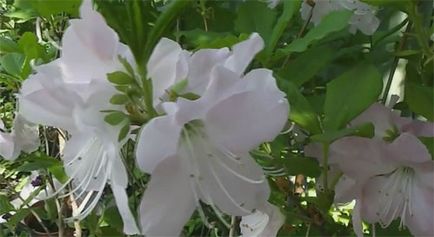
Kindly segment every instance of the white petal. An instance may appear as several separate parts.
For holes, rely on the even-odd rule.
[[[363,230],[361,214],[362,210],[361,209],[361,205],[358,200],[357,202],[356,200],[356,204],[352,212],[352,218],[353,228],[357,236],[358,237],[363,237]]]
[[[127,194],[125,190],[126,187],[121,186],[114,184],[111,185],[111,186],[119,212],[123,220],[123,230],[125,234],[130,235],[136,234],[140,234],[140,232],[138,228],[134,217],[129,207],[128,202],[128,198]]]
[[[337,203],[348,203],[350,202],[360,195],[360,185],[357,184],[356,181],[345,175],[342,175],[342,176],[337,183],[335,187],[335,193],[334,202]],[[329,182],[333,181],[329,179]]]
[[[412,234],[415,236],[432,236],[434,232],[434,214],[434,190],[425,188],[424,186],[419,183],[415,183],[413,189],[413,194],[411,198],[413,206],[412,210],[413,216],[409,215],[406,216],[407,226]],[[432,178],[430,181],[432,182]]]
[[[276,236],[279,230],[283,224],[285,218],[280,211],[281,210],[277,207],[268,203],[264,207],[259,209],[253,214],[246,216],[242,217],[240,224],[240,228],[242,236],[251,237],[271,237]]]
[[[164,160],[157,166],[152,174],[151,179],[141,201],[139,212],[140,221],[143,234],[150,237],[155,236],[180,236],[183,227],[191,217],[196,207],[196,201],[192,192],[188,175],[184,171],[180,165],[177,157],[173,156]]]
[[[224,66],[229,69],[233,71],[239,75],[242,75],[247,67],[253,59],[257,53],[261,51],[264,46],[264,42],[258,33],[253,33],[248,39],[237,44],[232,47],[232,54],[226,61]]]
[[[246,152],[256,147],[260,144],[264,142],[273,140],[280,132],[287,121],[289,106],[287,100],[283,97],[284,95],[277,87],[271,73],[266,70],[255,70],[246,75],[245,79],[241,81],[239,85],[245,92],[235,94],[225,99],[212,107],[206,115],[204,122],[209,135],[218,143],[221,144],[233,152]]]
[[[161,116],[153,119],[144,126],[138,135],[135,154],[136,154],[136,161],[139,167],[145,172],[152,173],[155,167],[166,158],[175,154],[177,150],[178,142],[180,134],[181,126],[175,123],[173,116]]]
[[[4,133],[0,133],[0,156],[8,160],[13,160],[17,158],[20,152],[15,149],[14,138],[11,134]]]
[[[193,54],[190,60],[189,64],[190,66],[188,78],[188,92],[192,92],[201,96],[208,85],[211,79],[211,73],[213,68],[218,64],[223,64],[229,55],[229,51],[228,48],[223,48],[221,49],[202,49]]]
[[[415,136],[409,133],[402,133],[399,137],[394,140],[387,148],[388,154],[386,158],[391,162],[401,166],[410,166],[410,167],[419,163],[423,163],[432,160],[431,156],[426,146]]]
[[[201,199],[208,204],[213,204],[220,210],[230,215],[241,216],[249,214],[263,204],[268,198],[270,190],[261,168],[248,153],[240,154],[234,154],[222,147],[217,146],[208,139],[205,134],[199,130],[195,130],[192,135],[187,135],[181,141],[178,153],[180,157],[189,169],[190,174],[193,174],[200,188]]]
[[[184,54],[182,49],[177,42],[171,40],[163,37],[155,47],[151,55],[147,65],[147,75],[152,81],[153,85],[153,89],[154,105],[159,102],[159,98],[164,95],[166,90],[170,88],[170,86],[174,85],[176,81],[185,79],[187,72],[188,68],[186,65],[186,58]]]
[[[38,126],[25,120],[20,114],[17,114],[14,120],[14,125],[12,133],[14,135],[15,139],[15,145],[16,149],[22,150],[28,153],[32,152],[38,149],[39,145],[40,145],[39,136],[39,130]]]

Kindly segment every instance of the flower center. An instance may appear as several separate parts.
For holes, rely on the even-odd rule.
[[[265,178],[258,180],[251,178],[247,172],[243,172],[243,168],[244,164],[243,159],[251,157],[241,157],[234,154],[228,150],[212,141],[206,133],[202,121],[195,120],[185,125],[182,131],[180,142],[178,146],[179,154],[184,169],[188,172],[191,188],[197,202],[201,200],[210,206],[222,223],[229,227],[230,225],[224,218],[223,213],[217,208],[215,200],[223,198],[247,214],[254,212],[250,206],[248,200],[244,200],[231,190],[228,185],[225,175],[241,181],[246,184],[259,184],[265,182]],[[198,205],[198,211],[205,224],[209,224],[200,205]],[[215,197],[217,191],[220,197]]]
[[[386,175],[387,179],[383,186],[382,190],[379,190],[380,196],[380,208],[377,214],[380,218],[380,225],[384,228],[390,225],[393,220],[399,217],[401,218],[400,224],[400,228],[406,226],[407,218],[408,216],[412,217],[413,215],[412,208],[413,210],[413,204],[411,199],[413,191],[415,173],[413,169],[409,167],[402,167],[397,169],[391,173]]]

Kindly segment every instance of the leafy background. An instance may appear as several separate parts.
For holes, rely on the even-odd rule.
[[[354,129],[345,128],[347,123],[374,102],[388,103],[391,91],[401,92],[401,101],[394,106],[406,116],[434,121],[433,70],[433,41],[429,39],[433,32],[433,3],[428,0],[364,0],[380,7],[377,16],[382,23],[374,35],[350,34],[347,29],[348,12],[332,12],[316,27],[303,21],[299,12],[302,0],[288,0],[271,10],[264,1],[181,1],[97,0],[96,5],[110,26],[117,31],[122,41],[131,48],[137,61],[143,68],[154,46],[162,36],[174,39],[190,50],[229,47],[247,38],[251,32],[257,32],[264,38],[265,48],[252,63],[251,68],[264,67],[272,69],[280,87],[286,94],[291,105],[290,122],[295,128],[251,152],[267,173],[272,191],[270,202],[280,206],[287,218],[279,236],[354,236],[350,221],[351,204],[340,208],[332,204],[333,192],[329,190],[315,190],[316,180],[324,170],[315,159],[303,156],[303,147],[312,141],[328,144],[341,137],[351,135],[373,137],[373,127],[370,123]],[[33,179],[29,175],[37,170],[39,182],[33,196],[52,186],[54,179],[65,180],[60,154],[64,132],[50,127],[40,127],[42,146],[37,152],[22,155],[15,163],[0,159],[0,214],[4,220],[0,225],[0,236],[29,236],[39,233],[62,231],[64,236],[70,236],[73,230],[80,229],[85,236],[122,236],[122,223],[109,189],[105,192],[102,202],[92,214],[81,222],[61,224],[71,210],[71,200],[48,200],[37,205],[26,204],[27,200],[18,208],[11,205],[23,187]],[[19,90],[21,82],[31,74],[34,66],[49,62],[59,56],[60,41],[69,19],[78,17],[79,0],[0,0],[0,115],[7,128],[11,127],[15,106],[15,95]],[[130,204],[135,210],[149,178],[135,168],[132,156],[134,142],[129,142],[124,149],[124,157],[130,171]],[[204,206],[215,227],[207,228],[196,213],[184,228],[184,236],[226,236],[230,231]],[[376,228],[378,236],[409,236],[408,231],[397,228],[398,222],[386,229]],[[420,138],[433,154],[433,138]],[[365,226],[367,232],[372,231],[372,226]]]

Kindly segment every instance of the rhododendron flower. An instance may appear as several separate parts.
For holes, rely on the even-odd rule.
[[[377,10],[376,8],[358,0],[307,0],[303,1],[301,9],[301,15],[304,20],[310,19],[308,18],[311,17],[311,21],[316,25],[320,23],[323,17],[333,11],[342,10],[346,9],[353,12],[352,18],[348,22],[350,26],[349,31],[354,34],[358,30],[367,35],[372,35],[377,29],[380,23],[379,19],[375,15]]]
[[[283,224],[285,219],[283,215],[280,211],[278,207],[277,207],[268,203],[262,208],[259,208],[256,212],[252,214],[247,216],[243,216],[240,224],[240,228],[242,236],[249,237],[269,237],[276,236],[279,230]]]
[[[110,183],[119,211],[124,221],[124,232],[128,234],[135,234],[139,233],[133,216],[128,206],[128,199],[125,189],[128,183],[127,173],[121,158],[120,150],[126,140],[118,141],[118,135],[122,125],[116,126],[111,126],[104,122],[105,115],[101,110],[123,110],[120,106],[110,105],[109,100],[116,92],[112,85],[106,80],[106,74],[121,69],[122,65],[118,60],[118,55],[131,56],[125,45],[121,44],[115,32],[107,26],[101,15],[92,9],[90,1],[85,0],[80,10],[82,19],[72,20],[62,39],[63,44],[61,57],[50,63],[36,68],[37,73],[24,82],[19,97],[19,113],[31,122],[59,128],[67,130],[70,138],[65,145],[63,157],[65,165],[65,171],[71,179],[57,191],[61,192],[71,181],[74,187],[70,192],[76,194],[76,199],[84,199],[78,209],[78,213],[73,213],[75,218],[83,218],[89,214],[96,205],[103,192],[106,182]]]
[[[161,39],[154,49],[147,65],[147,75],[152,81],[153,85],[154,105],[158,104],[165,100],[165,96],[170,88],[185,79],[187,84],[180,93],[193,93],[201,96],[209,82],[211,70],[217,65],[221,65],[239,75],[243,74],[246,68],[254,57],[263,47],[264,43],[261,37],[257,33],[253,33],[248,39],[239,43],[234,45],[230,51],[228,48],[212,49],[201,49],[193,53],[183,50],[178,43],[166,38]]]
[[[261,168],[249,154],[249,151],[265,141],[270,141],[279,134],[287,119],[289,107],[283,93],[277,87],[271,71],[264,69],[253,70],[241,78],[239,74],[221,65],[217,65],[210,71],[210,82],[201,98],[192,101],[181,98],[174,103],[169,102],[161,105],[168,114],[155,118],[145,125],[140,133],[136,149],[136,157],[139,167],[144,171],[151,174],[151,179],[143,198],[139,212],[143,234],[150,236],[172,236],[179,235],[184,225],[197,207],[200,207],[199,200],[210,205],[219,216],[222,212],[236,216],[243,216],[251,214],[267,200],[269,193],[269,188]],[[242,57],[238,59],[245,63]]]
[[[5,133],[5,127],[2,121],[0,119],[0,156],[6,159],[11,160],[15,160],[19,156],[22,151],[30,153],[38,149],[40,143],[39,140],[39,133],[38,126],[32,123],[27,122],[21,115],[17,114],[15,118],[13,123],[13,127],[11,133]]]
[[[417,136],[434,137],[434,124],[402,117],[381,104],[375,103],[351,122],[353,126],[372,121],[375,127],[375,137],[371,139],[359,137],[344,137],[331,144],[329,154],[329,164],[331,169],[343,173],[335,188],[335,202],[340,203],[356,200],[356,204],[353,214],[353,224],[358,236],[363,236],[361,225],[362,219],[370,223],[379,223],[385,228],[394,220],[400,218],[400,225],[408,227],[412,234],[418,236],[429,236],[433,234],[434,190],[433,182],[434,178],[434,162],[427,149]],[[318,144],[310,144],[305,151],[307,156],[322,157],[321,150]],[[340,176],[329,174],[329,180]]]

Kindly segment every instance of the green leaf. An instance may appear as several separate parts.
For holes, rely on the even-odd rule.
[[[294,83],[298,86],[300,86],[314,77],[318,72],[329,64],[333,60],[335,56],[335,52],[331,48],[327,46],[320,47],[316,47],[308,50],[299,56],[295,59],[289,62],[278,74],[281,75],[285,75]]]
[[[291,155],[291,156],[285,159],[276,159],[279,163],[283,164],[285,168],[289,175],[298,175],[300,174],[311,177],[317,177],[321,174],[321,169],[317,160],[313,158]]]
[[[412,111],[423,116],[430,121],[434,121],[434,90],[432,87],[422,86],[408,80],[405,86],[405,101],[408,105],[411,111]]]
[[[6,53],[19,52],[20,50],[17,43],[10,39],[3,36],[0,36],[0,53]]]
[[[121,105],[126,104],[129,100],[128,96],[121,94],[115,94],[117,95],[113,95],[110,100],[110,103],[116,105]]]
[[[350,18],[353,14],[351,11],[345,10],[340,11],[334,11],[325,16],[318,25],[313,28],[302,38],[297,39],[292,42],[284,48],[280,50],[279,49],[280,53],[285,55],[291,52],[302,52],[306,50],[308,46],[332,33],[342,30],[348,26],[348,22]]]
[[[32,0],[32,5],[35,10],[40,14],[40,16],[46,17],[50,17],[51,15],[61,13],[63,12],[68,13],[74,16],[78,16],[79,11],[78,11],[81,4],[82,0]]]
[[[22,220],[31,213],[30,209],[28,208],[22,208],[24,209],[17,210],[15,214],[11,217],[8,219],[7,224],[13,227],[14,227]]]
[[[35,34],[30,32],[25,32],[21,37],[18,42],[19,47],[27,58],[30,59],[38,58],[43,56],[44,51],[44,47],[38,43],[38,40]]]
[[[264,40],[267,45],[270,41],[270,37],[272,34],[273,28],[276,18],[276,12],[269,8],[268,8],[266,3],[252,0],[250,1],[245,1],[239,8],[237,13],[237,17],[235,21],[235,30],[241,33],[250,33],[255,32],[259,33]]]
[[[120,71],[115,71],[117,72],[109,73],[107,74],[107,78],[111,83],[119,85],[125,85],[132,84],[136,81],[131,76],[124,72]]]
[[[324,123],[325,130],[337,130],[343,127],[355,117],[365,110],[369,106],[376,101],[382,89],[382,79],[381,75],[374,66],[367,64],[360,64],[341,75],[327,84],[327,90],[324,108],[324,112],[325,116]]]
[[[330,144],[334,141],[340,138],[347,136],[356,136],[372,138],[373,137],[375,133],[375,129],[373,124],[371,123],[366,123],[355,127],[347,128],[337,131],[328,131],[322,134],[315,135],[311,137],[311,141],[329,144]]]
[[[11,203],[10,203],[8,198],[6,196],[2,195],[0,195],[0,216],[11,211],[15,210],[15,209]]]
[[[290,1],[284,1],[283,4],[283,12],[281,16],[279,18],[274,28],[270,37],[269,43],[266,47],[266,52],[268,56],[270,56],[277,44],[280,38],[284,32],[293,16],[300,9],[301,1],[299,0],[294,0]]]
[[[125,137],[126,138],[130,130],[130,122],[128,119],[127,122],[121,129],[119,133],[118,140],[118,141],[122,141]]]
[[[0,64],[5,71],[10,74],[17,77],[22,78],[21,75],[25,59],[24,55],[19,53],[9,53],[5,55],[0,59]]]
[[[111,125],[117,125],[119,124],[128,118],[127,115],[121,112],[115,111],[117,112],[113,112],[105,116],[104,121]]]
[[[319,120],[319,117],[310,104],[306,99],[299,91],[297,87],[291,82],[287,82],[286,86],[287,88],[287,97],[291,107],[290,108],[289,119],[291,120],[301,127],[314,134],[321,133],[321,128]]]

